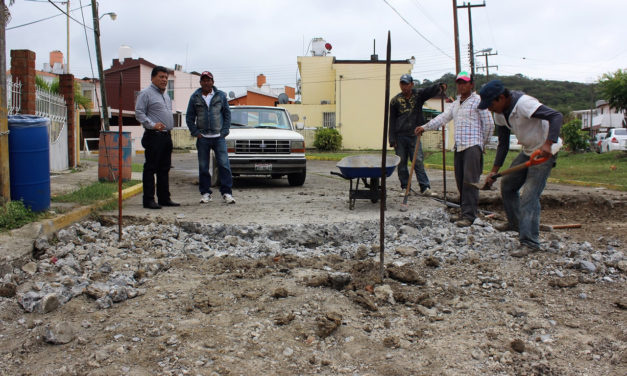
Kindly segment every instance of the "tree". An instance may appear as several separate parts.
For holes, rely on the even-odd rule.
[[[575,119],[563,125],[561,132],[564,143],[570,151],[575,152],[579,150],[586,150],[589,145],[589,137],[586,132],[582,131],[582,123],[580,119]]]
[[[90,114],[90,109],[92,105],[90,99],[83,95],[80,84],[75,81],[74,90],[74,101],[76,105],[80,108],[86,110],[87,114]],[[36,76],[36,86],[56,94],[59,94],[60,90],[59,85],[59,79],[54,79],[52,83],[49,83],[45,80],[39,76]]]
[[[602,97],[609,102],[610,106],[618,110],[627,110],[627,72],[620,69],[613,73],[605,73],[599,81],[599,87]]]

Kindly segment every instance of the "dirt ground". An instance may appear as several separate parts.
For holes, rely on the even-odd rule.
[[[158,213],[142,211],[136,197],[129,201],[125,226],[146,227],[147,237],[124,240],[144,248],[110,242],[97,257],[109,259],[113,270],[131,270],[137,283],[138,295],[103,310],[89,294],[81,294],[47,313],[25,312],[14,294],[45,280],[62,285],[65,280],[42,265],[62,243],[49,238],[51,248],[37,257],[4,263],[0,308],[0,375],[475,375],[627,375],[627,257],[627,195],[621,192],[549,185],[543,199],[542,223],[546,225],[581,224],[581,228],[541,232],[542,239],[563,251],[540,252],[516,259],[500,248],[498,234],[494,234],[494,250],[487,254],[449,250],[449,257],[440,257],[434,249],[420,249],[403,234],[386,244],[385,278],[380,279],[378,227],[352,237],[361,241],[334,238],[335,231],[349,223],[378,220],[378,204],[358,199],[355,210],[347,210],[348,181],[328,176],[334,163],[312,162],[304,188],[289,188],[285,182],[261,183],[244,179],[236,182],[234,193],[238,204],[227,206],[216,200],[200,210],[193,175],[180,160],[173,184],[174,198],[184,206]],[[247,232],[271,225],[288,227],[300,224],[322,225],[320,255],[302,257],[270,246],[263,257],[229,255],[229,244],[241,250],[246,247]],[[194,227],[218,222],[241,227],[237,235],[220,239],[220,250],[212,257],[182,252],[172,256],[152,230],[167,231],[183,226],[188,232]],[[411,196],[409,213],[400,213],[396,176],[389,179],[388,215],[405,226],[422,213],[442,211],[442,205],[431,199]],[[483,225],[467,232],[451,228],[451,237],[459,237],[464,249],[473,248],[473,235],[489,234],[494,218],[482,218]],[[576,249],[587,249],[599,268],[587,271],[571,262]],[[503,216],[497,192],[482,193],[482,209]],[[92,282],[107,279],[102,269],[89,271],[84,267],[83,276]],[[117,227],[112,212],[98,218],[104,227]],[[161,266],[150,271],[139,266],[147,260],[159,260]],[[435,192],[441,190],[442,181],[435,172],[430,174]],[[40,265],[33,274],[21,273],[29,262]],[[455,199],[452,176],[448,178],[448,199]],[[349,252],[333,252],[335,242],[342,249],[354,249]],[[286,244],[280,233],[274,244]],[[199,229],[193,237],[206,236]]]

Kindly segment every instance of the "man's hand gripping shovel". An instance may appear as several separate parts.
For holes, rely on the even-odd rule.
[[[531,155],[529,160],[523,163],[507,169],[495,174],[488,178],[487,178],[483,185],[476,183],[465,183],[481,190],[489,190],[496,179],[503,176],[522,170],[529,168],[531,166],[540,164],[548,160],[550,156],[541,157],[541,150],[539,149],[534,151]],[[491,181],[488,180],[491,178]]]

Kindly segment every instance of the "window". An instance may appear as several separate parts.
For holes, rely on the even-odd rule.
[[[323,127],[328,128],[334,128],[336,127],[335,118],[335,112],[323,112]]]
[[[86,98],[91,102],[93,103],[93,99],[92,92],[91,90],[82,90],[82,95]]]
[[[174,80],[168,80],[167,88],[167,92],[169,96],[173,101],[174,97]]]

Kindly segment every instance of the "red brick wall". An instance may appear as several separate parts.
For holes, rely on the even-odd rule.
[[[67,108],[68,143],[68,147],[69,167],[76,167],[76,153],[75,124],[75,113],[74,90],[74,76],[71,74],[63,74],[59,76],[59,84],[60,94],[64,96]]]
[[[135,66],[121,71],[123,76],[122,87],[122,96],[120,99],[120,72],[105,73],[105,78],[107,101],[108,105],[113,109],[118,109],[121,105],[123,110],[134,111],[135,107],[135,93],[141,91],[140,82],[140,65]]]
[[[35,115],[36,109],[36,83],[35,79],[36,75],[35,68],[36,55],[35,52],[28,50],[11,50],[11,70],[12,80],[21,82],[21,113],[26,114]]]

